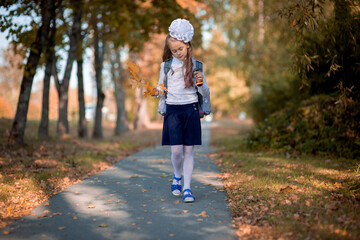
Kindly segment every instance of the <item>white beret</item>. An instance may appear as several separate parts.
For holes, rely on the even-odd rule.
[[[171,25],[169,27],[169,32],[170,36],[180,41],[182,41],[186,43],[190,42],[192,40],[194,33],[194,29],[191,23],[187,20],[178,18],[178,19],[172,21]]]

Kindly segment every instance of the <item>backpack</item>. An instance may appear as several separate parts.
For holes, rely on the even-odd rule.
[[[199,112],[200,118],[202,118],[206,115],[210,115],[211,111],[210,94],[208,97],[204,97],[197,91],[199,107]],[[160,114],[164,116],[166,111],[165,100],[167,97],[167,91],[165,91],[163,96],[162,97],[159,102],[159,107],[158,111]],[[165,61],[164,71],[165,75],[164,84],[165,88],[167,88],[167,74],[170,70],[172,59],[168,59],[170,60]],[[199,61],[198,60],[194,60],[195,62],[193,72],[194,72],[198,71],[203,72],[203,64]],[[198,89],[197,85],[196,87],[195,85],[196,89]]]

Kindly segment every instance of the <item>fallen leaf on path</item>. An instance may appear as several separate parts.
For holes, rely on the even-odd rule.
[[[3,234],[6,235],[10,234],[10,231],[3,231]]]
[[[95,208],[95,205],[91,204],[86,207],[88,208]]]
[[[194,216],[198,217],[202,216],[200,217],[210,217],[208,216],[206,211],[202,211],[201,213],[197,214],[193,214]]]
[[[184,213],[188,213],[190,211],[188,210],[183,210]]]
[[[129,177],[132,178],[137,178],[141,176],[137,174],[136,174],[133,175]]]
[[[104,228],[108,227],[108,225],[104,223],[101,224],[97,227],[101,227]]]
[[[179,200],[175,200],[174,203],[175,204],[179,204],[181,202]]]
[[[63,230],[67,227],[58,227],[58,230]]]
[[[176,234],[171,234],[173,233],[169,234],[170,237],[174,237],[175,235]]]
[[[45,218],[49,216],[46,214],[41,214],[43,215],[39,215],[38,218]]]

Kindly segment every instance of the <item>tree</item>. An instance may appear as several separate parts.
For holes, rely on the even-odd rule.
[[[120,57],[120,53],[121,49],[114,49],[109,56],[111,67],[111,74],[114,85],[114,93],[116,101],[116,106],[117,110],[116,125],[114,131],[115,135],[120,135],[120,133],[128,130],[128,122],[125,107],[125,100],[126,94],[124,89],[125,87],[125,80],[126,80]]]
[[[36,37],[32,44],[31,43],[30,53],[25,66],[24,73],[21,85],[20,94],[15,117],[12,126],[8,142],[9,145],[19,144],[23,144],[24,133],[26,125],[28,108],[31,91],[33,80],[39,61],[42,51],[44,45],[47,39],[50,29],[50,24],[52,17],[55,13],[55,1],[51,0],[43,0],[40,2],[40,6],[42,21],[41,27],[37,31]]]
[[[87,129],[87,124],[85,116],[85,106],[84,91],[83,70],[83,49],[82,44],[83,46],[83,41],[80,41],[77,56],[77,68],[78,88],[78,96],[79,110],[78,131],[78,136],[81,138],[85,138],[88,136]]]
[[[93,27],[94,33],[93,39],[94,49],[94,59],[95,77],[97,93],[97,102],[96,106],[94,123],[93,138],[103,138],[102,127],[102,109],[105,96],[104,92],[102,90],[102,73],[104,56],[105,48],[105,41],[100,41],[100,32],[98,26],[98,17],[96,11],[92,16]]]
[[[78,34],[81,30],[81,20],[83,11],[82,9],[83,5],[81,1],[74,3],[73,10],[73,24],[71,28],[71,31],[69,35],[69,48],[67,60],[63,77],[60,83],[59,78],[55,78],[56,80],[56,87],[58,92],[59,102],[59,115],[57,127],[57,132],[59,136],[63,136],[64,134],[69,133],[68,114],[68,92],[70,79],[73,63],[76,58],[77,50],[80,40],[80,35]]]
[[[11,111],[9,111],[7,116],[13,119],[15,111],[23,73],[23,62],[24,58],[20,53],[16,54],[14,50],[14,45],[9,45],[8,49],[4,49],[2,53],[5,65],[0,66],[0,95],[5,98],[4,100],[9,103]]]
[[[46,60],[45,69],[45,74],[43,82],[43,90],[42,109],[41,118],[39,127],[38,132],[38,138],[48,138],[49,119],[49,101],[50,83],[50,79],[52,75],[52,71],[55,58],[55,46],[56,24],[56,14],[54,14],[51,19],[52,25],[48,38],[45,49],[45,62]],[[59,1],[58,4],[62,4]]]

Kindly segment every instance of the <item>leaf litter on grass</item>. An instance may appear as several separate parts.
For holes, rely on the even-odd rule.
[[[238,236],[242,239],[345,239],[357,239],[360,235],[360,195],[351,188],[354,182],[360,182],[360,178],[352,168],[354,161],[349,159],[334,159],[327,161],[317,157],[305,156],[295,157],[278,155],[269,153],[260,153],[248,152],[239,146],[239,136],[229,138],[228,134],[224,135],[226,126],[220,125],[213,133],[217,150],[215,160],[222,169],[222,173],[219,177],[223,179],[225,189],[229,197],[228,201],[233,215],[233,222],[237,229]]]
[[[94,140],[90,139],[84,140],[76,138],[76,133],[72,136],[66,139],[50,139],[46,141],[39,140],[35,137],[37,132],[32,129],[37,129],[38,121],[29,121],[27,128],[27,137],[31,144],[20,148],[6,148],[6,142],[0,142],[0,167],[1,171],[0,178],[0,229],[8,225],[17,218],[30,214],[31,210],[45,202],[52,196],[64,190],[68,187],[111,166],[114,163],[122,158],[143,148],[156,145],[160,142],[155,139],[161,139],[161,129],[135,131],[130,133],[125,133],[119,137],[107,137],[102,140]],[[4,132],[7,127],[11,126],[11,120],[4,119],[0,119],[0,132]],[[108,126],[104,123],[104,131],[107,131]],[[50,124],[56,124],[54,121]]]

